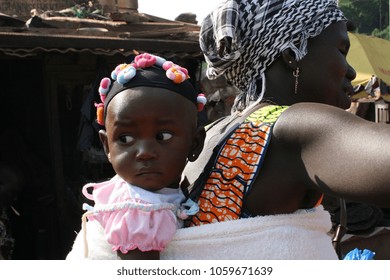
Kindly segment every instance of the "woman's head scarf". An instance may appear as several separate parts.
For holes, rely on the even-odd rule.
[[[240,90],[232,110],[243,110],[254,101],[262,99],[265,88],[265,80],[264,73],[268,66],[280,56],[281,52],[289,48],[294,52],[297,60],[301,60],[307,53],[307,40],[318,35],[333,22],[346,21],[346,19],[334,0],[226,0],[205,18],[201,26],[200,45],[208,64],[207,75],[210,79],[214,79],[224,74],[229,81]],[[220,42],[224,37],[232,37],[232,51],[220,57],[218,53]],[[261,80],[263,87],[258,91],[257,86]]]

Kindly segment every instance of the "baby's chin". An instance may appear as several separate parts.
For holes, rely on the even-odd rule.
[[[167,187],[165,183],[164,184],[160,174],[144,174],[140,176],[137,176],[136,180],[132,180],[131,182],[127,181],[131,184],[138,187],[151,192],[155,192]]]

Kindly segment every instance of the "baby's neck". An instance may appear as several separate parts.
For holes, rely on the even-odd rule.
[[[179,183],[175,182],[175,183],[169,185],[165,188],[178,189],[179,187]]]

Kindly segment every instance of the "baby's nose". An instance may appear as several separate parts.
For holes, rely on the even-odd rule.
[[[156,157],[157,155],[156,146],[154,142],[155,141],[145,140],[143,141],[139,141],[137,144],[137,148],[136,159],[139,160],[148,160]]]

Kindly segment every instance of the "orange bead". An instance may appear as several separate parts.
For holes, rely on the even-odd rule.
[[[98,106],[97,109],[97,120],[98,124],[103,125],[104,125],[104,106]]]

